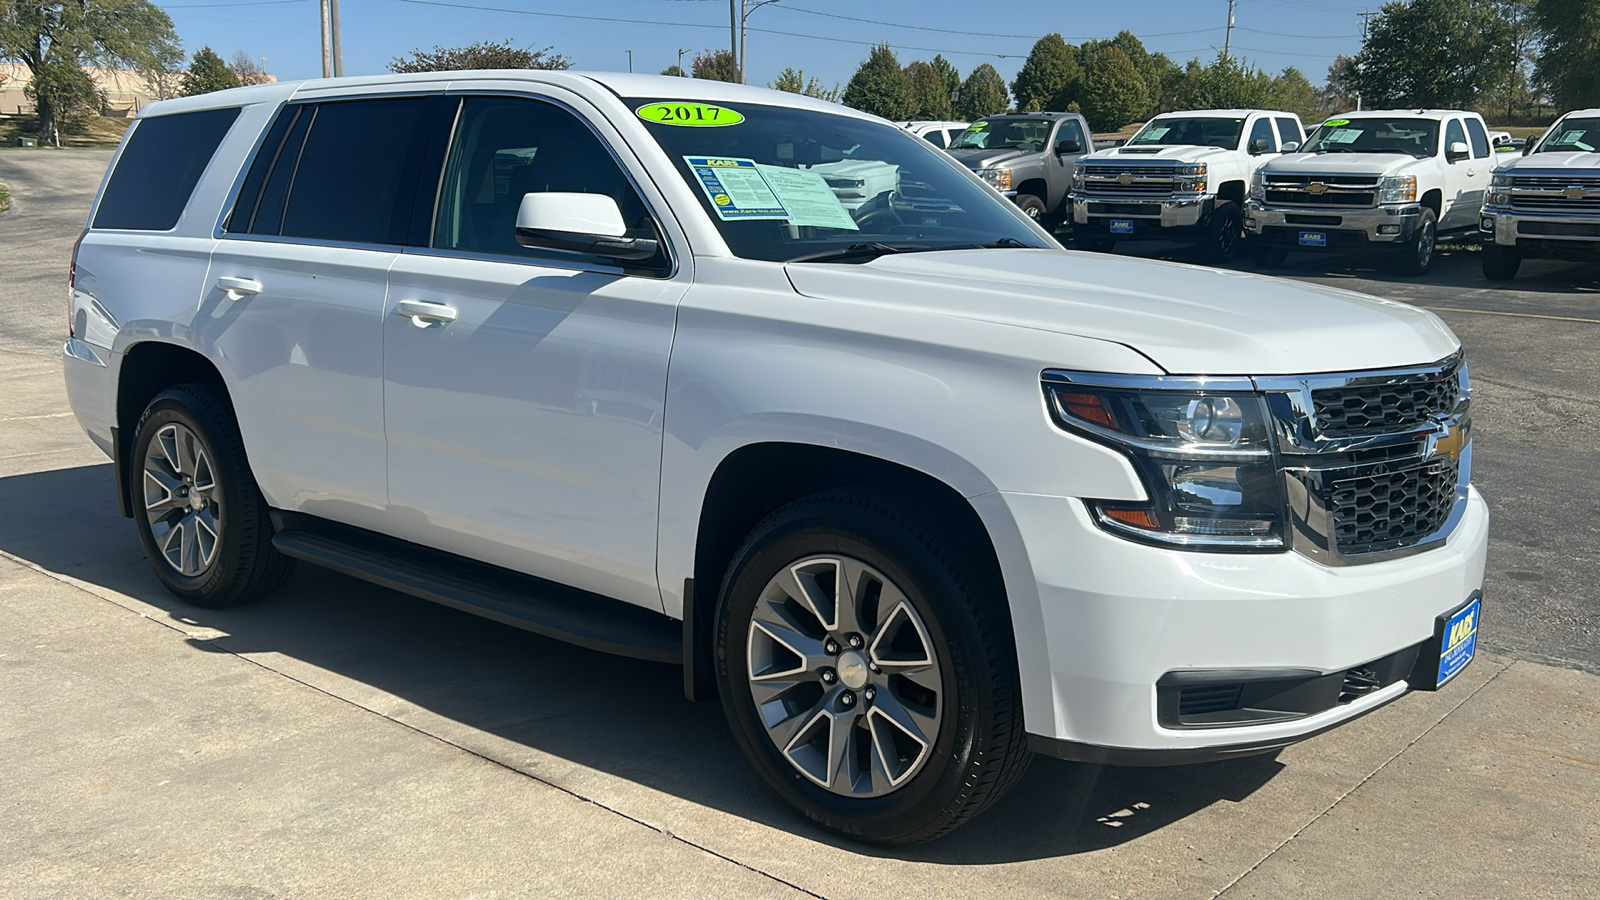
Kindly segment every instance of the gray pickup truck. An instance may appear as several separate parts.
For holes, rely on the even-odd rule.
[[[1076,160],[1094,149],[1086,120],[1078,113],[1042,112],[995,115],[973,122],[951,145],[947,152],[1015,202],[1026,214],[1050,227],[1065,220]]]

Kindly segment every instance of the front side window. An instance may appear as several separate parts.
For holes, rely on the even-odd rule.
[[[1562,120],[1555,125],[1541,143],[1536,148],[1535,152],[1600,152],[1600,118],[1590,117],[1570,117]]]
[[[1424,158],[1433,157],[1438,152],[1439,121],[1431,119],[1401,118],[1352,117],[1328,119],[1315,129],[1301,149],[1305,152],[1322,153],[1361,153],[1404,154]]]
[[[1253,125],[1247,147],[1253,149],[1258,140],[1266,141],[1264,152],[1275,152],[1278,145],[1273,135],[1271,120],[1264,118],[1260,118]]]
[[[1002,149],[1016,149],[1025,152],[1041,152],[1049,138],[1052,120],[1047,119],[998,117],[990,120],[977,122],[970,125],[952,145],[951,150]]]
[[[1079,142],[1080,147],[1086,150],[1091,149],[1084,140],[1082,130],[1076,120],[1068,119],[1062,121],[1056,139],[1057,145],[1065,141],[1074,140]]]
[[[1160,117],[1150,122],[1128,141],[1128,146],[1152,145],[1182,145],[1215,147],[1232,150],[1238,149],[1245,122],[1244,118],[1200,117]]]
[[[241,112],[235,107],[151,117],[138,120],[102,196],[93,224],[95,228],[166,231],[175,227],[194,189],[220,143]]]
[[[515,236],[516,219],[523,197],[529,193],[597,193],[615,198],[631,235],[657,238],[657,229],[645,203],[602,141],[579,118],[557,105],[533,99],[504,97],[471,97],[464,100],[448,158],[434,222],[433,248],[511,256],[557,259],[615,266],[615,261],[552,250],[521,247]]]
[[[625,98],[687,184],[732,251],[743,258],[777,261],[865,261],[875,254],[1004,246],[1043,248],[1055,245],[1026,225],[1014,205],[984,188],[953,159],[900,128],[849,115],[765,105],[714,106],[664,101],[658,98]],[[1049,120],[1012,120],[1043,127],[1038,148],[1048,137]],[[706,126],[680,124],[701,116],[729,123]]]
[[[1460,119],[1452,119],[1447,123],[1445,144],[1447,150],[1453,145],[1457,143],[1466,144],[1466,138]]]

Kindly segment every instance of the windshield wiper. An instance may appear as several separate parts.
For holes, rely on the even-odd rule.
[[[984,249],[1007,248],[1041,249],[1012,237],[1002,237],[992,242],[979,246]]]
[[[826,262],[869,261],[883,255],[905,252],[914,252],[920,248],[897,247],[879,242],[864,242],[850,245],[844,248],[820,252],[791,259],[787,262]]]

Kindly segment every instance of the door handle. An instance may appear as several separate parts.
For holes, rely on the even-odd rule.
[[[262,283],[253,279],[231,276],[221,276],[216,283],[216,287],[224,292],[228,300],[236,302],[246,296],[251,296],[261,293],[263,289]]]
[[[419,328],[425,328],[441,326],[455,320],[457,316],[457,308],[444,304],[414,300],[402,300],[396,304],[396,314],[412,319],[412,324]]]

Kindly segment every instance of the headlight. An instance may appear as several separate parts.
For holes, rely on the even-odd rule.
[[[1405,176],[1385,176],[1380,179],[1379,203],[1393,203],[1412,202],[1417,199],[1417,181],[1415,176],[1407,175]]]
[[[986,181],[998,190],[1003,191],[1011,189],[1011,170],[1007,168],[989,168],[980,170],[979,175]]]
[[[1189,164],[1177,166],[1174,171],[1175,177],[1174,189],[1179,192],[1204,192],[1207,187],[1207,176],[1208,168],[1206,164]]]
[[[1494,206],[1509,205],[1511,201],[1510,190],[1513,184],[1513,177],[1509,174],[1497,173],[1492,176],[1490,188],[1485,197],[1485,204]]]
[[[1081,162],[1074,165],[1072,180],[1072,187],[1075,191],[1081,187],[1085,173],[1085,167]]]
[[[1051,412],[1058,426],[1120,450],[1129,457],[1147,489],[1150,501],[1140,503],[1087,500],[1097,524],[1111,532],[1145,542],[1210,550],[1272,550],[1285,548],[1285,498],[1271,447],[1265,398],[1252,390],[1211,390],[1199,379],[1177,388],[1103,386],[1106,376],[1051,373],[1044,385]],[[1139,379],[1112,378],[1119,384]]]
[[[1264,201],[1264,175],[1262,171],[1258,169],[1252,177],[1250,185],[1249,194],[1250,199]]]

